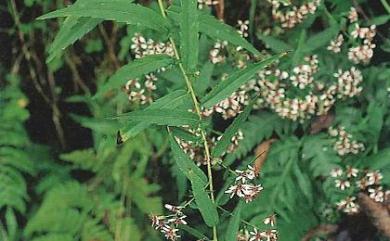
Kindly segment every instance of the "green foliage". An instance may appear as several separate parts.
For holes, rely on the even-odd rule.
[[[265,1],[250,1],[249,32],[244,21],[240,21],[237,29],[214,17],[213,13],[231,23],[248,10],[245,4],[228,2],[223,11],[217,6],[208,7],[195,0],[175,0],[165,7],[166,0],[150,1],[141,5],[129,0],[77,0],[65,7],[59,1],[25,0],[22,11],[12,0],[7,4],[15,24],[6,33],[13,37],[12,46],[16,53],[12,67],[8,62],[0,68],[7,80],[0,91],[0,211],[0,240],[71,241],[159,241],[161,234],[149,226],[149,215],[176,229],[183,239],[236,241],[241,229],[277,230],[280,241],[299,240],[318,224],[343,223],[346,216],[340,215],[336,203],[345,198],[368,190],[359,190],[352,177],[346,177],[351,186],[343,190],[337,187],[330,173],[336,168],[357,168],[362,176],[371,171],[380,171],[383,176],[381,182],[371,186],[388,190],[390,185],[389,142],[390,128],[389,103],[390,73],[387,60],[382,57],[387,50],[389,41],[383,29],[375,37],[377,59],[357,64],[350,60],[352,49],[368,43],[351,33],[356,26],[348,18],[351,3],[344,1],[323,1],[315,11],[303,14],[294,28],[283,27],[276,15],[272,17],[269,3]],[[63,147],[46,140],[46,146],[34,144],[30,139],[36,115],[49,122],[48,129],[55,131]],[[326,132],[340,126],[344,127],[349,141],[363,144],[365,148],[345,154],[338,152],[340,137]],[[367,1],[358,1],[370,20],[359,19],[357,23],[364,27],[370,24],[387,25],[389,15],[375,16]],[[355,84],[356,72],[343,80],[337,72],[352,68],[361,70],[363,80]],[[346,38],[340,48],[340,53],[332,53],[327,46],[341,34]],[[301,11],[289,1],[279,1],[278,11]],[[74,132],[70,120],[89,130],[90,138]],[[187,225],[166,221],[183,215],[189,216]],[[276,227],[265,224],[264,219],[273,213],[277,218]],[[44,12],[48,12],[37,19],[65,18],[55,26],[54,21],[31,21]],[[165,202],[184,207],[177,210],[162,209]],[[264,187],[261,193],[251,197],[249,188]],[[38,106],[42,102],[49,107],[51,119],[44,115],[45,109]],[[86,142],[66,144],[73,136]],[[231,191],[241,185],[247,186],[245,191]],[[31,95],[31,107],[22,90]],[[324,95],[324,88],[335,87]],[[322,110],[311,110],[311,103]],[[294,83],[306,78],[309,83]],[[157,223],[154,228],[166,233]],[[272,144],[262,150],[271,138]],[[47,53],[46,63],[40,59]],[[346,150],[354,145],[343,144]],[[299,75],[303,69],[307,76]]]
[[[241,86],[250,80],[259,70],[263,69],[277,60],[285,54],[280,54],[282,55],[277,55],[266,59],[257,63],[255,63],[242,70],[238,70],[227,78],[227,79],[221,82],[212,89],[206,96],[202,98],[202,105],[206,107],[210,107],[216,104],[222,100],[228,97]]]

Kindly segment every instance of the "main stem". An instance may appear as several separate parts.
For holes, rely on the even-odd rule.
[[[174,51],[175,58],[179,61],[179,67],[184,78],[189,92],[191,96],[195,109],[196,113],[201,121],[202,118],[201,110],[192,85],[190,80],[185,70],[183,65],[180,60],[180,56],[177,50],[175,42],[172,37],[168,37]],[[201,128],[201,135],[205,151],[205,155],[207,163],[208,184],[210,193],[211,201],[215,204],[214,190],[213,185],[212,167],[211,162],[211,158],[209,146],[207,140],[205,131]],[[165,19],[167,18],[162,0],[158,0],[159,5],[161,13]],[[213,226],[213,240],[218,241],[217,230],[216,226]]]

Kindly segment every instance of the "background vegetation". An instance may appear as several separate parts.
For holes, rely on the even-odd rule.
[[[155,222],[165,214],[177,221],[185,214],[187,225],[175,225],[182,240],[275,240],[350,240],[356,241],[387,240],[390,236],[389,196],[390,174],[389,55],[390,47],[389,32],[390,6],[385,0],[367,1],[324,0],[320,1],[208,0],[137,1],[125,0],[7,0],[0,2],[0,240],[69,241],[116,241],[163,240],[168,231]],[[236,191],[241,183],[259,189],[254,191]],[[167,204],[186,207],[178,211]],[[254,239],[256,230],[263,235],[260,239]],[[155,218],[153,228],[149,215]]]

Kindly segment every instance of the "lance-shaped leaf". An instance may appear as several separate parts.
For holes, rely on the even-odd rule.
[[[214,39],[219,40],[225,40],[229,42],[234,45],[242,47],[250,52],[255,55],[260,55],[260,53],[257,49],[238,33],[236,29],[220,21],[213,16],[209,14],[198,11],[199,32],[204,34]],[[171,6],[168,10],[168,16],[174,20],[175,22],[179,22],[180,15],[179,17],[180,8],[176,6]]]
[[[205,186],[203,181],[196,175],[194,171],[190,170],[189,175],[195,200],[196,203],[198,207],[202,217],[207,225],[211,227],[215,226],[219,221],[218,211],[217,213],[216,205],[213,203],[205,190]]]
[[[228,241],[236,241],[237,239],[237,234],[239,230],[240,221],[241,215],[241,210],[243,206],[243,202],[241,201],[240,201],[235,208],[231,218],[230,217],[229,223],[227,229],[225,240]]]
[[[222,81],[213,88],[201,101],[204,107],[210,107],[218,103],[222,100],[227,98],[235,91],[240,87],[247,82],[260,70],[264,68],[277,60],[286,53],[281,53],[283,54],[276,55],[254,64],[250,65],[246,68],[235,72],[229,76],[226,80]]]
[[[161,68],[169,65],[173,63],[173,59],[167,55],[150,55],[139,59],[137,59],[120,68],[99,90],[97,95],[102,94],[107,91],[125,85],[128,80],[136,78],[149,73],[157,70]]]
[[[192,102],[190,97],[186,91],[182,90],[178,90],[170,93],[163,97],[158,99],[145,109],[150,110],[159,110],[157,109],[168,111],[172,109],[179,109],[186,110],[192,108]],[[135,136],[139,133],[144,130],[151,125],[149,122],[141,121],[143,122],[133,122],[133,124],[129,123],[126,123],[126,127],[121,129],[119,133],[120,135],[121,142],[124,142],[130,138]]]
[[[181,0],[180,24],[180,48],[181,58],[185,69],[191,73],[195,71],[197,65],[199,48],[199,42],[198,38],[199,26],[198,18],[197,1],[195,0]]]
[[[51,12],[40,17],[37,19],[46,19],[60,17],[70,17],[68,16],[97,18],[107,20],[111,20],[128,24],[138,25],[144,27],[150,28],[159,31],[166,31],[169,26],[169,24],[165,18],[153,10],[131,2],[126,0],[94,0],[92,1],[82,1],[65,8]]]
[[[253,106],[253,100],[245,109],[245,110],[236,117],[233,122],[225,131],[223,135],[214,148],[212,154],[213,157],[217,157],[222,155],[231,143],[232,138],[237,132],[242,123],[247,119]]]
[[[194,176],[194,175],[202,182],[201,184],[202,186],[206,186],[207,182],[207,178],[203,171],[194,163],[194,161],[189,158],[183,151],[174,139],[172,135],[170,135],[170,141],[171,149],[173,153],[175,161],[177,165],[183,174],[184,174],[190,181],[192,176]]]
[[[97,26],[102,20],[97,18],[89,18],[67,17],[61,26],[61,27],[53,42],[50,46],[49,51],[49,55],[47,59],[47,63],[51,61],[56,57],[60,55],[66,48],[81,38]]]
[[[199,17],[200,24],[200,31],[205,34],[214,39],[225,40],[235,45],[240,46],[255,55],[260,55],[260,52],[251,44],[246,40],[238,33],[236,29],[220,21],[214,17],[206,13],[202,13]]]
[[[173,126],[178,126],[187,125],[194,126],[199,123],[199,117],[195,113],[189,112],[185,110],[176,110],[170,109],[169,111],[162,109],[157,110],[153,109],[143,109],[145,110],[134,111],[120,115],[115,118],[133,122],[144,122],[150,124],[162,125]]]

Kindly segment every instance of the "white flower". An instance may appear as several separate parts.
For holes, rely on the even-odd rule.
[[[339,53],[341,51],[341,47],[344,41],[343,35],[341,34],[339,34],[335,40],[332,40],[327,48],[329,50],[335,53]]]
[[[348,178],[357,177],[358,171],[359,170],[350,166],[347,166],[347,168],[346,173]]]
[[[346,180],[342,180],[336,179],[335,182],[336,185],[335,186],[340,189],[342,190],[346,190],[345,189],[350,187],[350,182]]]
[[[383,188],[381,187],[377,187],[379,188],[370,188],[368,189],[369,195],[370,198],[377,202],[383,202],[385,197],[385,193],[383,192]]]
[[[348,19],[349,19],[351,23],[356,22],[358,19],[358,14],[355,8],[353,7],[351,7],[351,8],[348,15]]]
[[[253,231],[249,233],[250,235],[249,241],[260,241],[262,240],[262,236],[260,232],[259,232],[255,227]]]
[[[340,168],[336,168],[332,169],[330,173],[331,177],[335,177],[333,178],[339,177],[343,174],[343,170]]]
[[[366,175],[367,181],[368,179],[367,184],[370,185],[380,184],[380,183],[383,178],[382,174],[378,171],[374,171],[376,172],[368,172]]]
[[[276,222],[276,216],[277,215],[273,214],[269,216],[264,219],[264,224],[270,224],[272,227],[275,226]]]

